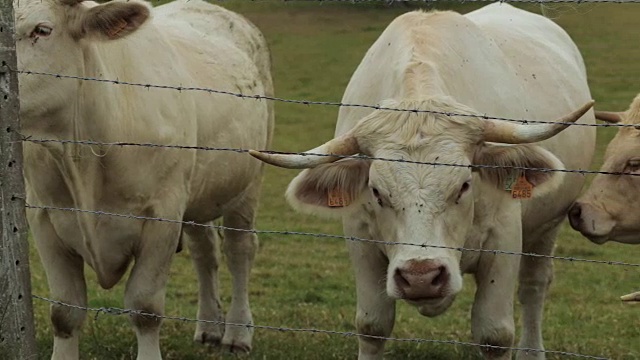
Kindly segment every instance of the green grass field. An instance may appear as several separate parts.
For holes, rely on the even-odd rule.
[[[277,96],[285,98],[339,101],[352,73],[369,46],[394,17],[411,9],[398,6],[269,1],[226,1],[219,4],[244,14],[258,25],[268,38],[272,52]],[[263,236],[252,274],[250,298],[256,324],[283,327],[354,331],[355,297],[354,283],[343,240],[295,236]],[[623,304],[617,299],[620,295],[640,289],[639,268],[555,261],[555,277],[545,311],[544,336],[547,349],[626,359],[640,358],[640,307]],[[565,28],[581,49],[587,65],[592,93],[599,109],[623,110],[640,89],[640,27],[638,20],[640,5],[601,4],[589,5],[548,5],[544,12]],[[333,335],[256,330],[250,359],[355,359],[358,351],[356,338]],[[332,138],[338,108],[288,104],[277,102],[276,110],[275,150],[301,151]],[[399,302],[394,337],[470,341],[470,310],[474,288],[472,278],[466,277],[464,290],[447,313],[434,319],[424,318],[406,304]],[[283,194],[287,184],[298,172],[268,167],[257,228],[342,234],[339,222],[295,214],[285,203]],[[136,349],[135,337],[126,316],[90,315],[85,324],[81,345],[81,359],[135,359]],[[196,278],[186,249],[174,259],[167,295],[166,315],[195,318],[197,295]],[[640,263],[640,248],[615,244],[593,245],[565,225],[558,242],[556,255]],[[165,359],[235,358],[192,342],[195,324],[179,321],[165,321],[162,330],[162,349]],[[387,359],[479,359],[478,349],[461,346],[387,342]],[[40,359],[49,358],[52,346],[52,333],[48,317],[48,304],[34,299]],[[123,283],[109,291],[100,290],[88,268],[90,307],[122,307]],[[34,294],[46,296],[48,291],[43,270],[32,245],[31,263]],[[616,129],[598,129],[598,155],[591,169],[599,168],[602,152]],[[222,300],[226,306],[230,300],[230,276],[223,266],[221,273]],[[447,5],[466,13],[478,5]],[[530,10],[540,13],[540,6],[526,6]],[[551,360],[565,357],[547,356]]]

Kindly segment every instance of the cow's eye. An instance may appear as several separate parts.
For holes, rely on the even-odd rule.
[[[470,189],[471,183],[470,181],[465,181],[462,185],[458,194],[456,201],[457,204],[459,200],[462,196],[464,194]]]
[[[34,38],[35,37],[45,37],[49,36],[52,32],[53,30],[51,27],[44,25],[41,24],[36,26],[32,32],[31,31],[30,37]]]
[[[460,193],[463,194],[470,188],[470,182],[468,181],[466,181],[462,186],[460,190]]]
[[[379,192],[377,188],[372,188],[372,191],[377,200],[378,203],[381,207],[383,204],[383,203]]]
[[[627,164],[627,169],[634,172],[640,170],[640,158],[632,158],[634,159],[630,159]]]

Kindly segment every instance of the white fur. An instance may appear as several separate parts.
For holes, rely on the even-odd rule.
[[[103,6],[93,2],[65,5],[55,0],[20,0],[16,9],[18,62],[20,70],[172,86],[194,86],[269,96],[273,95],[270,56],[265,39],[258,29],[239,15],[200,0],[178,0],[152,9],[152,14],[142,26],[136,27],[150,5],[137,0],[111,2]],[[33,205],[76,208],[207,223],[223,216],[227,227],[253,229],[262,175],[262,164],[244,153],[120,147],[24,143],[27,201]],[[108,142],[118,141],[172,145],[269,148],[274,118],[272,103],[198,92],[126,86],[33,75],[20,75],[22,129],[25,135],[38,138]],[[214,232],[165,222],[143,221],[58,211],[28,210],[29,223],[48,278],[52,298],[75,305],[87,306],[83,269],[85,262],[95,271],[100,285],[108,289],[117,284],[135,258],[125,292],[125,307],[163,314],[165,286],[172,258],[181,240],[188,242],[199,280],[199,319],[222,320],[217,284],[217,243]],[[248,299],[248,280],[257,244],[256,236],[248,233],[226,232],[223,250],[233,277],[233,298],[226,320],[232,323],[251,323],[251,312]],[[78,339],[85,312],[53,306],[53,320],[63,332],[55,334],[52,359],[78,359]],[[251,350],[252,332],[229,325],[224,333],[214,324],[197,324],[196,340],[244,350]],[[160,359],[159,323],[132,316],[138,339],[138,359]],[[105,12],[118,7],[125,11],[109,13],[113,18],[127,14],[130,34],[115,40],[109,40],[111,22],[98,22],[89,9],[99,7]],[[50,36],[32,36],[37,24],[45,24],[53,29]],[[93,23],[92,31],[104,31],[103,36],[84,35],[80,26]]]
[[[568,35],[550,20],[506,4],[491,4],[463,16],[450,12],[409,12],[394,19],[367,52],[348,84],[342,102],[349,103],[405,105],[445,112],[468,112],[510,118],[552,121],[577,109],[591,99],[582,57]],[[287,191],[287,200],[297,210],[321,215],[342,217],[346,236],[440,246],[535,252],[548,255],[552,251],[555,231],[565,216],[568,207],[578,195],[584,180],[580,175],[559,173],[534,189],[534,199],[512,200],[506,191],[499,197],[495,185],[475,175],[467,195],[453,202],[472,170],[466,168],[378,162],[373,161],[369,175],[370,189],[363,189],[361,201],[352,209],[331,209],[298,203],[293,193],[304,174],[294,178]],[[437,259],[446,264],[451,275],[446,294],[439,303],[430,302],[415,304],[422,314],[433,316],[445,311],[461,287],[461,272],[475,272],[478,285],[472,312],[471,327],[474,341],[512,347],[515,333],[513,315],[514,290],[519,276],[523,317],[521,347],[543,349],[541,320],[546,287],[551,280],[551,263],[544,259],[522,259],[523,270],[519,273],[520,257],[472,252],[460,253],[454,250],[347,242],[356,279],[358,305],[356,319],[357,331],[373,335],[390,336],[394,321],[394,300],[399,297],[393,274],[399,267],[409,266],[411,260]],[[469,164],[482,137],[483,119],[432,114],[394,113],[363,108],[341,107],[334,137],[353,131],[361,151],[371,156],[446,163]],[[555,136],[537,144],[553,168],[585,168],[590,165],[595,145],[595,130],[590,127],[570,127]],[[381,359],[384,351],[384,342],[360,338],[359,359]],[[518,359],[544,359],[544,353],[517,353]],[[577,122],[594,124],[595,120],[591,110]],[[378,206],[373,187],[381,193],[383,206]],[[495,358],[510,359],[509,350]]]

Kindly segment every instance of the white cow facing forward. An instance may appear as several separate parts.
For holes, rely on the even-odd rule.
[[[79,0],[19,0],[16,11],[18,67],[23,70],[151,84],[205,87],[248,94],[273,95],[270,56],[264,37],[256,27],[237,14],[199,0],[180,0],[152,9],[150,4],[136,0],[100,4]],[[242,153],[137,147],[88,146],[56,143],[24,143],[27,202],[33,205],[84,209],[206,223],[223,216],[225,225],[232,228],[253,229],[264,166]],[[241,148],[270,146],[274,114],[270,103],[202,92],[124,86],[100,82],[22,74],[20,78],[22,132],[35,138],[129,142]],[[107,289],[118,283],[134,260],[126,286],[124,307],[160,315],[164,314],[165,287],[173,254],[180,248],[182,236],[186,235],[199,281],[198,318],[204,320],[223,320],[217,279],[216,233],[209,228],[169,222],[135,220],[91,214],[39,209],[28,211],[28,221],[48,279],[52,299],[75,305],[87,306],[87,294],[83,267],[85,262],[95,271],[100,285]],[[248,296],[249,276],[257,245],[257,237],[249,232],[225,231],[224,251],[233,282],[233,296],[226,320],[232,323],[253,323]],[[53,305],[50,310],[54,333],[53,359],[78,359],[79,334],[86,312],[75,308]],[[249,351],[252,345],[252,331],[245,327],[198,323],[194,340],[204,343],[221,343],[232,350]],[[131,315],[138,342],[138,359],[160,359],[159,333],[161,321],[155,317]]]
[[[359,153],[374,157],[463,165],[443,166],[332,157],[273,154],[251,151],[252,155],[268,163],[287,168],[306,168],[288,186],[286,196],[292,207],[305,212],[343,218],[344,235],[417,245],[386,245],[347,240],[357,284],[357,331],[366,335],[389,336],[394,325],[395,300],[402,299],[415,306],[422,315],[435,316],[444,313],[462,288],[462,273],[474,273],[477,287],[470,326],[475,340],[480,343],[510,348],[514,340],[513,297],[519,273],[519,296],[523,312],[521,348],[543,349],[542,317],[545,294],[552,279],[552,264],[549,259],[453,250],[460,247],[551,255],[558,228],[584,183],[581,176],[550,172],[512,170],[508,166],[537,168],[586,168],[591,162],[595,140],[594,128],[578,126],[562,132],[567,126],[545,124],[523,125],[502,121],[481,119],[480,114],[530,120],[594,123],[591,98],[582,57],[569,36],[552,21],[506,4],[493,4],[463,16],[454,12],[410,12],[395,19],[373,44],[354,73],[342,99],[344,103],[379,104],[386,107],[432,111],[416,113],[341,107],[334,139],[308,153],[351,155]],[[359,359],[382,359],[385,341],[360,337]],[[515,178],[532,188],[532,198],[520,202],[505,190]],[[510,350],[492,348],[484,351],[487,358],[510,359]],[[544,352],[518,352],[518,358],[544,359]],[[507,166],[500,169],[467,167],[471,165]],[[446,112],[471,116],[446,116]]]

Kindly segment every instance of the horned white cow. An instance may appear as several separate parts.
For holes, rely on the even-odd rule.
[[[568,215],[571,226],[589,240],[596,244],[603,244],[609,241],[630,244],[640,244],[640,177],[640,95],[639,93],[631,103],[626,111],[595,111],[596,118],[609,123],[618,123],[628,125],[619,128],[617,133],[607,146],[601,171],[615,174],[598,174],[588,189],[572,206]],[[624,301],[640,301],[640,291],[620,297]],[[627,173],[623,175],[618,173]]]
[[[134,0],[101,4],[78,0],[21,0],[16,4],[18,68],[25,70],[152,84],[205,87],[234,92],[265,95],[273,94],[269,51],[262,33],[242,16],[199,0],[180,0],[152,9],[148,3]],[[223,216],[227,228],[253,229],[264,166],[243,153],[137,147],[91,146],[51,143],[26,143],[24,147],[27,202],[33,205],[84,209],[206,223]],[[270,103],[202,92],[124,86],[91,81],[22,74],[20,80],[22,132],[34,138],[128,142],[245,148],[270,146],[274,114]],[[107,289],[118,283],[134,260],[126,286],[124,307],[163,315],[166,284],[172,257],[186,235],[199,281],[198,319],[222,320],[217,274],[218,267],[216,233],[209,228],[166,222],[139,220],[43,209],[28,211],[28,220],[45,270],[52,298],[72,305],[87,306],[87,295],[83,268],[85,261],[95,272],[100,285]],[[225,231],[224,251],[233,280],[233,296],[226,320],[233,323],[252,323],[247,286],[257,244],[257,237],[247,232]],[[77,359],[80,329],[86,313],[78,309],[55,305],[50,308],[54,334],[53,359]],[[194,340],[205,343],[220,343],[234,350],[250,351],[253,335],[249,328],[198,323]],[[161,321],[154,317],[131,315],[138,342],[138,359],[160,359],[159,334]]]
[[[555,236],[568,208],[581,189],[582,177],[550,172],[468,167],[472,165],[522,166],[534,168],[578,168],[590,165],[596,133],[589,127],[575,127],[560,133],[567,125],[523,124],[480,118],[480,114],[520,119],[594,123],[586,72],[581,55],[569,36],[550,20],[505,4],[493,4],[464,15],[449,11],[412,12],[396,17],[370,48],[353,75],[343,97],[344,103],[379,104],[385,107],[429,111],[416,113],[348,107],[341,107],[334,139],[308,152],[345,155],[360,154],[382,158],[462,165],[438,166],[377,160],[343,159],[333,156],[289,155],[251,151],[252,155],[266,162],[286,168],[306,168],[290,183],[285,196],[295,209],[310,213],[342,217],[345,235],[418,245],[383,245],[354,241],[347,241],[357,283],[357,329],[361,334],[389,336],[394,325],[395,301],[402,298],[428,317],[444,313],[462,288],[462,273],[474,273],[477,286],[470,327],[476,342],[498,346],[514,345],[513,295],[520,265],[519,298],[523,308],[522,347],[543,350],[542,327],[543,301],[553,273],[550,259],[454,250],[459,247],[552,254]],[[381,359],[385,341],[360,337],[359,359]],[[532,199],[520,201],[505,190],[509,181],[523,175],[523,189],[533,185]],[[511,351],[495,348],[484,351],[488,358],[508,359]],[[519,353],[519,358],[545,358],[542,352]]]

